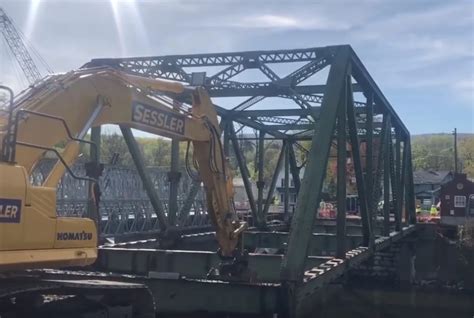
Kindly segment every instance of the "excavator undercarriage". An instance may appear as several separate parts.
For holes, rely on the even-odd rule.
[[[135,317],[150,318],[155,317],[155,306],[153,298],[146,286],[139,284],[117,279],[114,281],[112,276],[101,274],[94,275],[90,272],[81,272],[81,275],[74,275],[74,272],[66,271],[56,271],[54,275],[49,275],[45,272],[31,272],[11,273],[1,279],[0,296],[0,317],[4,318],[37,317],[52,317],[56,318],[65,317],[77,318],[122,317]]]

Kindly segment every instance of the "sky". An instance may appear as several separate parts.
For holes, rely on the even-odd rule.
[[[456,127],[461,133],[474,133],[474,1],[448,0],[360,0],[356,1],[342,0],[298,0],[290,1],[268,0],[168,0],[142,1],[122,0],[0,0],[0,5],[14,21],[31,45],[56,73],[78,68],[93,58],[203,53],[254,50],[301,48],[342,44],[350,44],[412,134],[450,132]],[[26,86],[26,81],[13,60],[5,42],[0,40],[0,83],[13,87],[17,92]]]

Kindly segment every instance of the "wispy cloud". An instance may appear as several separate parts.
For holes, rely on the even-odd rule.
[[[474,77],[473,75],[470,79],[466,79],[457,81],[452,84],[452,86],[457,95],[469,102],[471,103],[470,108],[472,113],[474,110]],[[474,121],[473,124],[474,126]]]
[[[235,22],[231,22],[227,25],[231,26],[245,28],[263,28],[281,30],[281,29],[288,30],[315,30],[336,31],[347,30],[351,28],[351,25],[347,23],[337,21],[333,21],[326,18],[313,15],[307,17],[303,16],[280,15],[274,14],[264,14],[262,15],[257,15],[249,17],[243,17]]]

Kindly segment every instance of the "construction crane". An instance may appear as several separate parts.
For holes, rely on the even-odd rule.
[[[15,27],[13,22],[2,8],[0,8],[0,30],[4,37],[10,49],[25,75],[27,79],[29,84],[32,85],[38,80],[42,78],[41,74],[38,68],[35,64],[31,56],[28,51],[26,46],[22,39],[21,35]]]

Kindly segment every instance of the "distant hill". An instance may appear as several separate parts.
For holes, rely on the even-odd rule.
[[[411,135],[412,141],[415,140],[437,136],[442,136],[440,137],[448,136],[452,138],[453,138],[453,134],[451,133],[432,133],[430,134],[419,134]],[[461,140],[468,138],[472,138],[474,137],[474,133],[458,133],[458,141]]]

